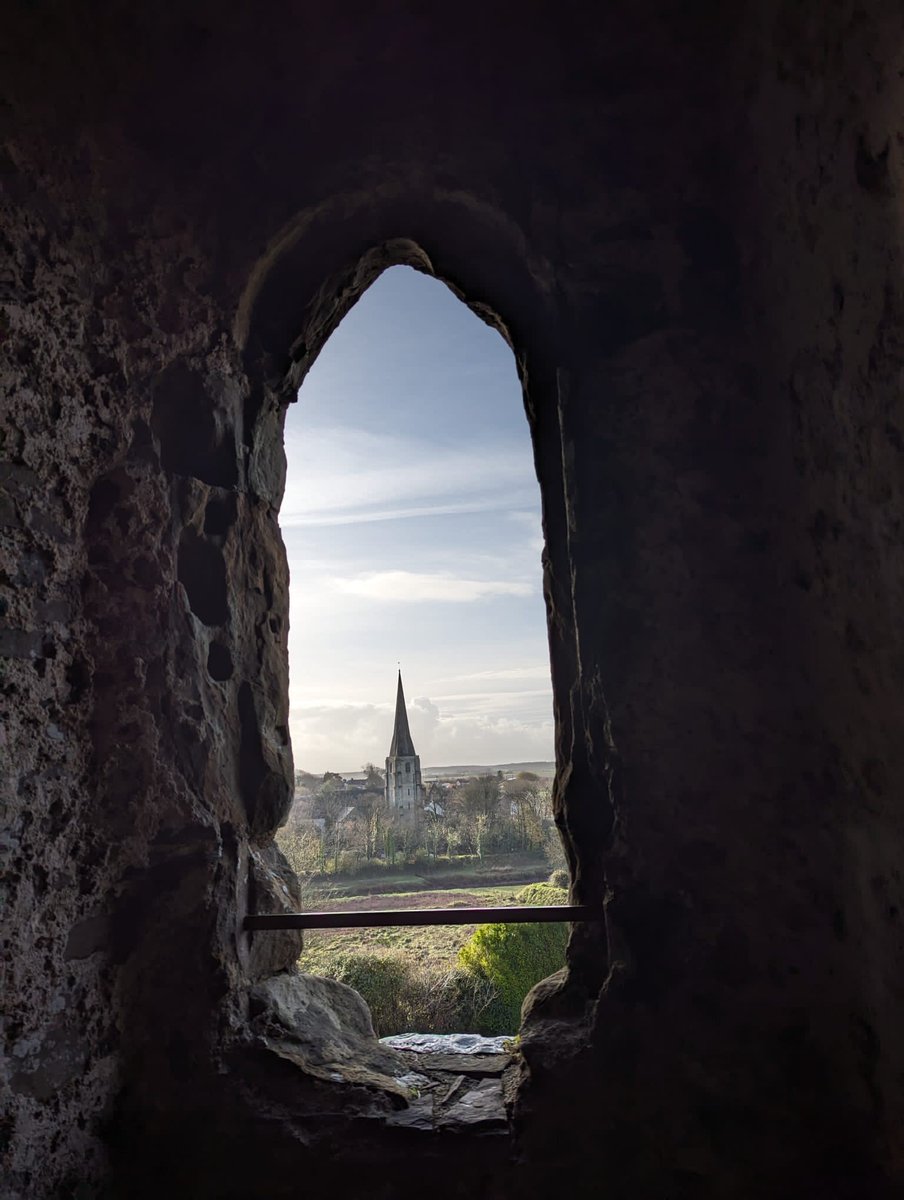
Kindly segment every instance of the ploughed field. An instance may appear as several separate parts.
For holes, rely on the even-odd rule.
[[[302,970],[313,974],[328,973],[337,955],[393,951],[403,952],[412,963],[423,963],[435,967],[455,967],[459,950],[474,931],[475,925],[463,925],[309,931],[304,933],[304,950],[298,964]],[[313,897],[304,907],[326,911],[350,911],[425,908],[506,906],[515,904],[517,895],[523,885],[519,883],[484,887],[467,887],[399,892],[378,895],[335,897],[328,894]]]

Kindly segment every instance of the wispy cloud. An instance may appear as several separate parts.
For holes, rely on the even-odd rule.
[[[495,596],[529,596],[535,590],[528,582],[463,578],[448,574],[432,574],[397,570],[366,573],[352,578],[335,579],[332,586],[341,593],[373,600],[396,603],[420,603],[425,602],[470,603]]]
[[[439,504],[377,510],[366,510],[356,509],[330,513],[316,512],[296,514],[288,519],[289,527],[333,526],[449,515],[461,515],[488,511],[496,507],[496,503],[488,499],[483,501],[438,503]]]
[[[306,435],[287,433],[286,448],[290,469],[280,515],[281,526],[348,523],[447,513],[479,512],[494,508],[506,509],[535,497],[537,487],[525,472],[524,456],[509,446],[471,446],[441,447],[399,435],[377,434],[354,428],[340,427],[313,429]]]
[[[550,668],[548,663],[539,663],[535,665],[496,669],[457,675],[448,677],[440,682],[490,682],[527,679],[534,680],[548,680],[550,676]]]
[[[347,316],[325,347],[285,422],[288,483],[280,515],[291,570],[290,721],[296,763],[309,769],[354,769],[369,759],[382,762],[391,739],[397,658],[402,660],[413,737],[424,763],[524,761],[551,758],[553,737],[546,626],[541,588],[539,496],[521,394],[510,350],[438,284],[400,266],[385,273]]]

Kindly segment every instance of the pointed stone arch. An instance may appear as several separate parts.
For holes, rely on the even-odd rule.
[[[346,195],[301,213],[276,234],[254,267],[237,307],[233,333],[243,358],[248,384],[243,437],[250,483],[254,485],[255,463],[281,453],[281,432],[285,411],[333,330],[371,283],[390,266],[406,265],[437,278],[481,319],[497,330],[513,351],[524,397],[542,503],[544,539],[543,565],[553,689],[557,769],[554,804],[572,875],[574,902],[603,905],[607,893],[601,858],[615,831],[617,774],[613,769],[615,751],[599,680],[581,681],[579,639],[573,601],[569,514],[568,455],[562,441],[560,405],[568,400],[561,389],[562,352],[559,327],[562,305],[551,264],[533,252],[520,228],[491,205],[463,192],[395,193]],[[568,961],[581,963],[573,977],[573,1013],[584,1018],[588,1002],[610,972],[605,930],[581,928],[572,939]],[[587,1032],[581,1022],[577,1035],[583,1041]],[[281,492],[269,498],[278,505]]]

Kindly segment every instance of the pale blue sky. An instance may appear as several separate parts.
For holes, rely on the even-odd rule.
[[[280,518],[290,565],[290,722],[296,766],[315,772],[357,770],[368,759],[383,764],[391,736],[397,659],[401,661],[413,737],[423,766],[552,759],[552,705],[540,562],[541,541],[539,492],[513,355],[501,337],[472,314],[444,285],[407,267],[387,270],[363,296],[326,343],[286,420],[287,487]]]

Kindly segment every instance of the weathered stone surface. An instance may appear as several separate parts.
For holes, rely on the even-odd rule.
[[[13,5],[5,15],[0,452],[0,818],[4,864],[2,1185],[12,1200],[84,1194],[281,1197],[308,1190],[366,1196],[480,1196],[623,1196],[883,1198],[901,1193],[904,1114],[904,838],[898,808],[904,777],[904,491],[901,11],[898,2],[705,5],[400,6],[376,0],[350,20],[331,6],[171,5]],[[347,1126],[328,1153],[317,1146],[318,1116],[236,1073],[232,1051],[249,1046],[252,977],[289,961],[288,938],[251,961],[240,923],[255,895],[251,864],[270,842],[291,795],[286,648],[288,576],[276,518],[283,485],[282,413],[331,330],[381,269],[399,261],[433,272],[508,336],[521,371],[544,506],[544,571],[556,712],[557,806],[578,902],[607,903],[607,928],[574,930],[567,976],[535,992],[527,1009],[516,1101],[517,1168],[502,1137],[449,1152],[412,1129]]]
[[[420,1054],[457,1056],[498,1055],[506,1052],[506,1046],[512,1042],[514,1035],[488,1037],[476,1034],[463,1033],[449,1034],[431,1034],[410,1033],[383,1037],[381,1043],[392,1048]]]
[[[449,1131],[462,1130],[488,1132],[495,1130],[504,1131],[507,1125],[501,1080],[486,1079],[476,1083],[470,1083],[452,1095],[448,1104],[440,1109],[435,1118],[438,1129]]]
[[[394,1098],[405,1106],[413,1093],[409,1084],[388,1074],[374,1070],[363,1064],[356,1054],[357,1047],[353,1047],[347,1058],[322,1062],[316,1061],[311,1055],[307,1047],[303,1048],[292,1042],[265,1039],[264,1043],[268,1051],[299,1068],[304,1074],[325,1083],[363,1087],[384,1093]]]
[[[257,1035],[265,1052],[297,1068],[306,1077],[332,1087],[337,1096],[332,1102],[341,1112],[343,1088],[364,1088],[395,1108],[402,1108],[437,1085],[434,1080],[411,1068],[410,1057],[394,1051],[376,1039],[368,1007],[359,994],[342,983],[326,978],[304,974],[296,970],[270,977],[253,989],[251,1031]],[[380,1116],[383,1111],[378,1105],[369,1115]],[[358,1115],[367,1115],[367,1110],[358,1106]],[[349,1098],[350,1111],[355,1103]]]
[[[254,912],[267,915],[298,912],[301,908],[301,895],[298,880],[279,848],[272,842],[261,850],[254,848],[249,849],[251,904]],[[280,930],[251,935],[247,966],[249,977],[256,979],[264,978],[294,967],[303,948],[303,930]]]
[[[408,1129],[422,1133],[435,1133],[434,1106],[432,1097],[428,1095],[413,1100],[405,1108],[393,1113],[386,1117],[386,1124],[391,1128],[401,1128]]]
[[[269,977],[251,991],[252,1016],[251,1027],[254,1032],[281,1041],[289,1039],[296,1045],[296,1057],[316,1065],[347,1063],[385,1073],[404,1075],[409,1069],[403,1057],[381,1044],[375,1035],[369,1009],[359,994],[349,987],[332,979],[291,971]]]
[[[488,1054],[441,1054],[422,1052],[413,1054],[403,1049],[399,1051],[413,1067],[429,1072],[439,1072],[458,1073],[469,1076],[485,1076],[501,1074],[511,1063],[511,1056],[507,1054],[498,1055]]]

